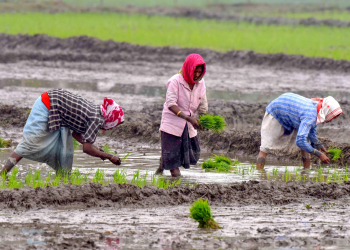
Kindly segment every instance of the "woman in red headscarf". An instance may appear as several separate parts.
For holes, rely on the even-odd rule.
[[[92,146],[99,130],[107,130],[117,126],[124,121],[124,114],[122,108],[116,104],[113,100],[106,97],[102,105],[95,105],[82,97],[65,90],[59,89],[55,89],[44,93],[36,100],[27,121],[23,131],[23,138],[9,158],[0,174],[7,173],[23,158],[46,163],[55,170],[64,174],[68,172],[72,169],[74,146],[73,137],[83,145],[83,152],[92,156],[101,158],[102,160],[109,159],[113,164],[120,165],[121,161],[118,157],[104,152]]]
[[[200,155],[200,149],[197,134],[197,130],[199,126],[196,114],[201,115],[207,112],[208,108],[205,83],[203,78],[206,72],[206,65],[202,57],[197,54],[190,54],[186,59],[179,73],[169,79],[167,85],[166,101],[163,109],[160,129],[161,133],[161,141],[162,153],[160,165],[156,173],[161,174],[164,170],[170,170],[173,177],[181,176],[179,168],[182,166],[187,169],[192,165],[196,165]]]

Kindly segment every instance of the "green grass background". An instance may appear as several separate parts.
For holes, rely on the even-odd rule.
[[[61,13],[55,14],[41,13],[11,14],[0,14],[0,32],[12,34],[24,33],[32,35],[37,34],[46,34],[57,37],[64,38],[75,36],[85,35],[99,38],[103,40],[112,39],[116,41],[155,46],[171,46],[201,48],[208,48],[220,51],[237,50],[252,50],[263,53],[278,53],[299,54],[308,56],[350,60],[350,28],[311,27],[297,26],[271,26],[242,23],[235,23],[226,21],[204,20],[199,21],[194,19],[150,16],[142,15],[127,15],[111,13]]]

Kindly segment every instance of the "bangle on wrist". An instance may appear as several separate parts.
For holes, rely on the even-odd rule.
[[[115,155],[114,155],[110,158],[110,162],[114,157]]]
[[[179,110],[181,111],[178,111],[177,116],[179,116],[179,114],[183,111]]]

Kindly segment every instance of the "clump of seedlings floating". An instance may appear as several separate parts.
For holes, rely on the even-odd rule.
[[[225,119],[221,116],[214,116],[207,114],[205,114],[201,116],[199,120],[199,124],[202,128],[212,130],[216,132],[221,132],[224,128],[225,130],[226,124]]]
[[[229,172],[235,169],[235,166],[239,165],[240,163],[236,158],[233,162],[230,158],[228,158],[223,155],[214,155],[214,156],[210,158],[202,163],[202,168],[205,169],[206,172]]]
[[[41,187],[64,185],[70,184],[71,185],[82,185],[91,182],[98,183],[102,185],[108,185],[112,183],[117,184],[124,184],[135,185],[142,188],[147,185],[153,185],[162,189],[166,189],[180,185],[190,185],[190,181],[183,182],[181,178],[176,180],[170,180],[162,176],[152,175],[150,181],[147,181],[148,172],[144,175],[140,175],[140,170],[134,171],[132,180],[128,183],[127,178],[127,173],[125,169],[118,169],[112,174],[113,179],[106,178],[105,170],[96,169],[98,170],[94,173],[88,173],[84,174],[80,173],[79,169],[75,169],[69,173],[58,172],[56,175],[48,174],[46,178],[42,178],[40,169],[35,171],[29,170],[28,174],[24,178],[24,183],[17,177],[18,171],[18,167],[16,167],[7,175],[3,174],[0,180],[0,189],[13,188],[21,188],[25,186],[29,186],[34,188]],[[92,179],[88,179],[88,174],[92,174]]]
[[[190,217],[199,222],[199,228],[201,228],[220,229],[221,228],[218,224],[213,218],[211,213],[210,204],[209,202],[208,204],[208,200],[204,200],[200,198],[201,199],[199,199],[193,203],[189,210],[190,210]]]

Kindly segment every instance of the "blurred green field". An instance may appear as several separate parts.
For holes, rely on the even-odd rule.
[[[295,12],[277,13],[279,12],[271,13],[260,13],[259,16],[274,17],[292,18],[297,19],[302,19],[313,18],[322,20],[327,19],[332,19],[344,21],[350,21],[350,11],[346,11],[334,10],[332,11],[325,11],[305,12]],[[249,15],[249,12],[245,14]]]
[[[0,14],[0,32],[4,33],[15,34],[23,33],[28,34],[46,34],[57,37],[64,38],[75,36],[85,35],[99,38],[103,40],[111,39],[121,42],[128,42],[141,45],[162,46],[170,46],[214,49],[218,51],[239,50],[252,50],[262,53],[276,53],[299,54],[314,57],[324,57],[338,59],[350,60],[350,28],[313,27],[297,26],[271,26],[242,23],[235,23],[227,21],[203,20],[198,21],[193,19],[138,15],[128,15],[109,13],[68,13],[50,14],[44,13],[10,14]]]

